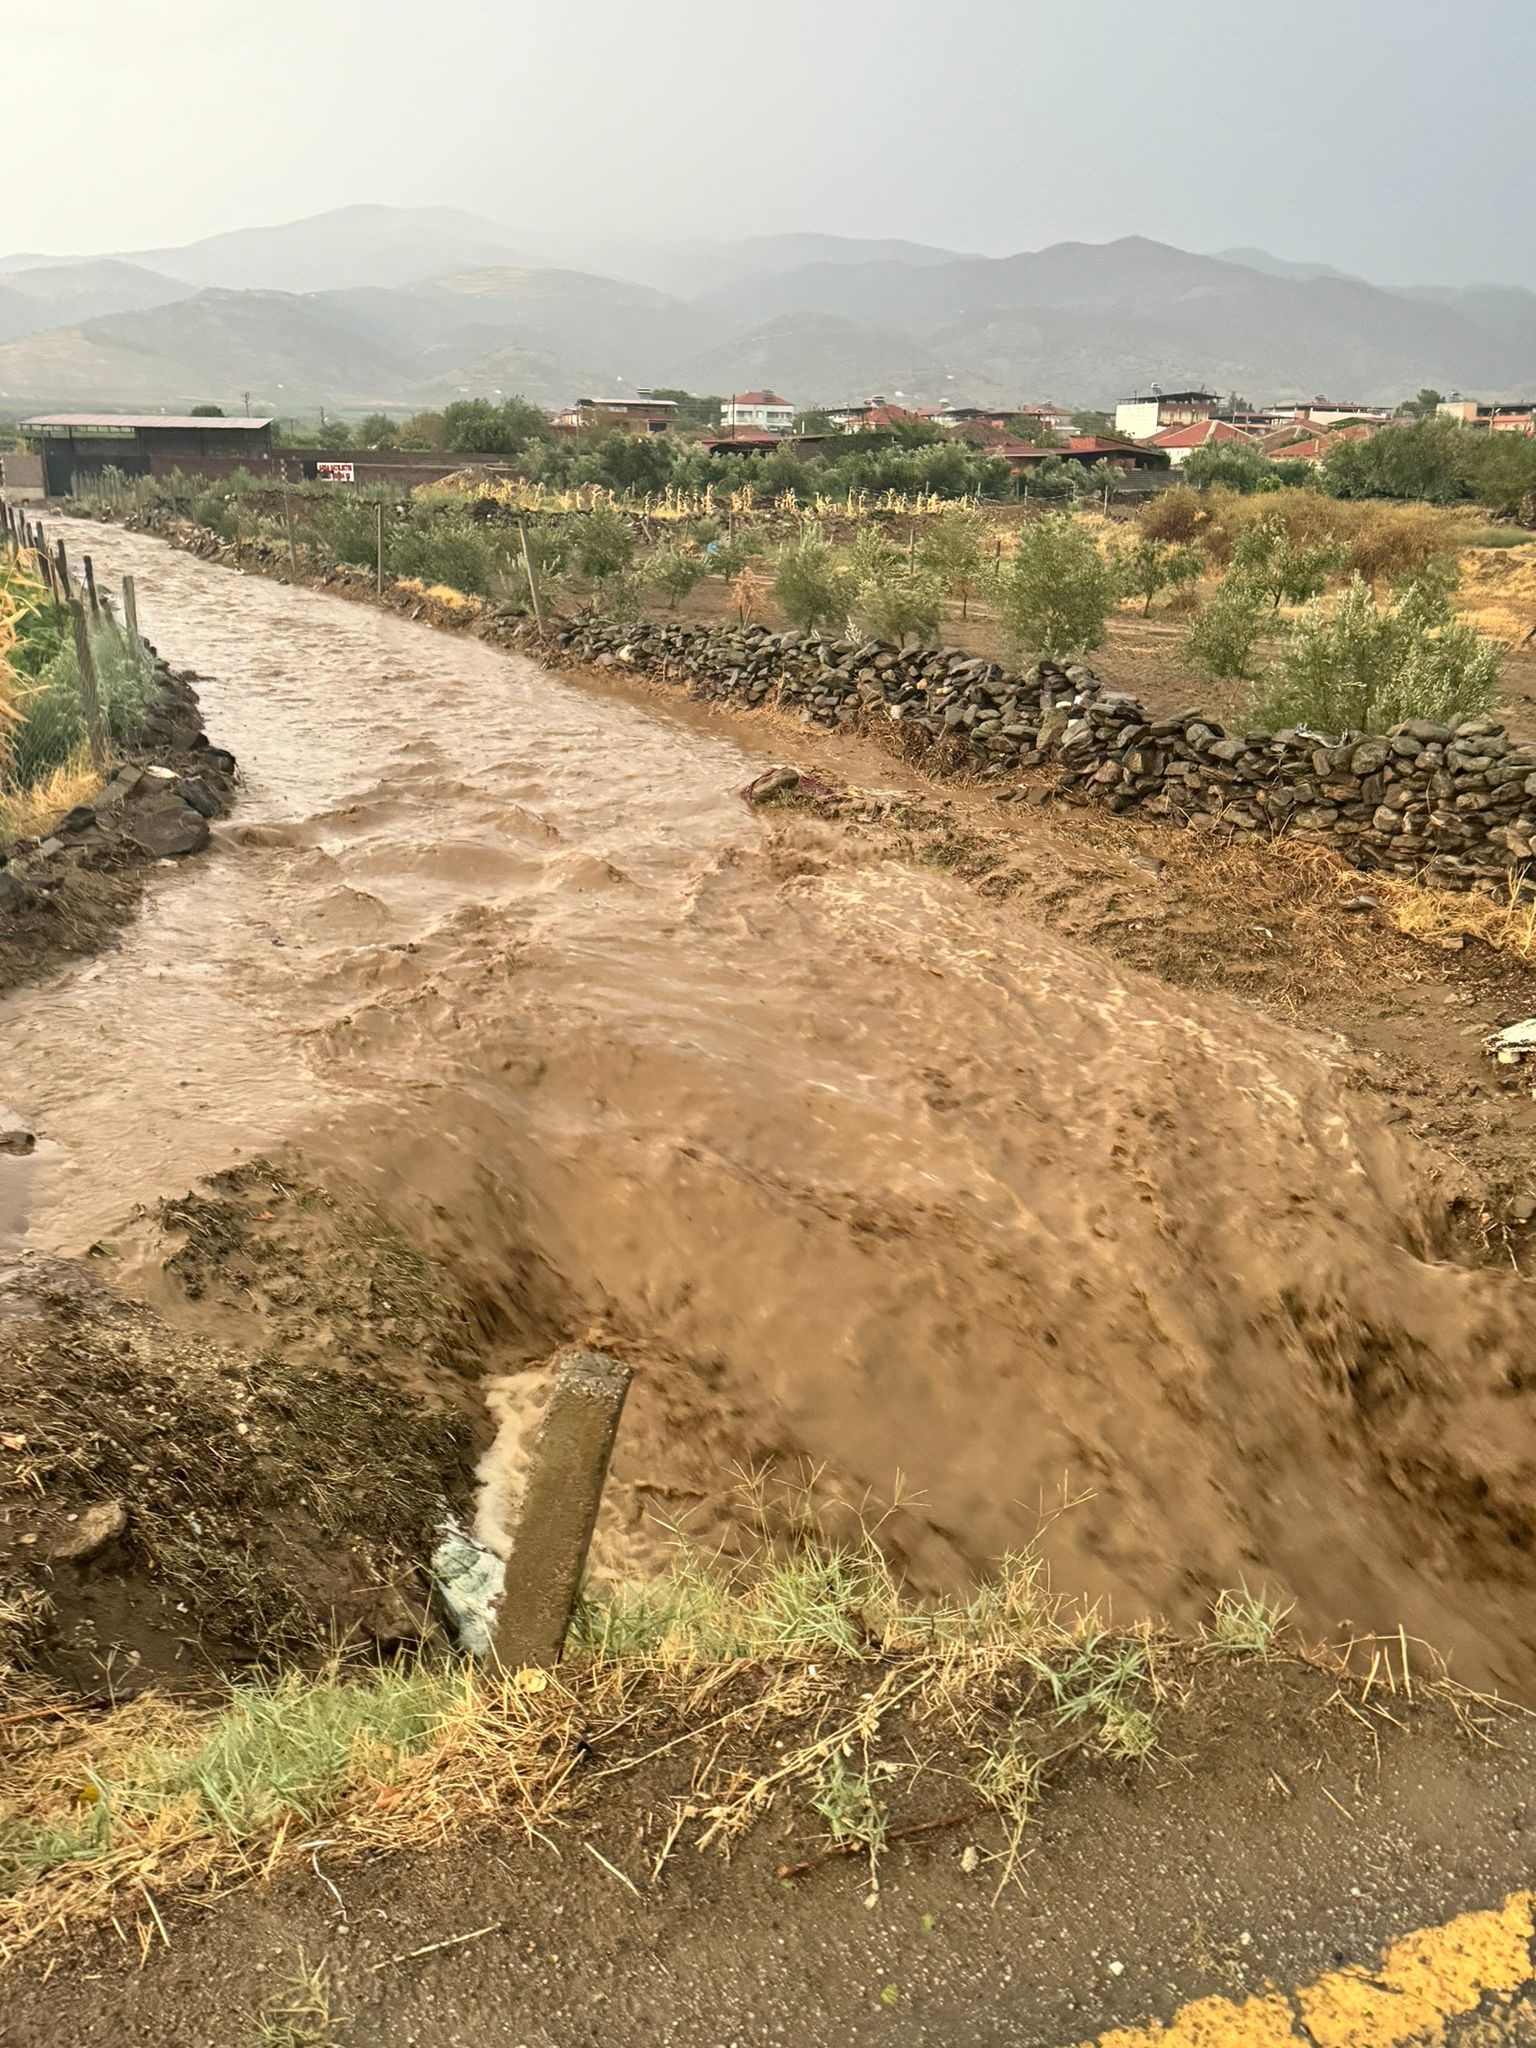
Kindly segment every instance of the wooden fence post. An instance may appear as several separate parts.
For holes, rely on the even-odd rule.
[[[384,585],[384,511],[382,499],[376,502],[376,595],[382,596]]]
[[[63,602],[67,605],[73,601],[73,595],[66,548],[62,537],[55,545],[56,562]]]
[[[99,775],[105,773],[108,759],[105,728],[90,639],[90,630],[84,606],[77,598],[69,603],[73,624],[74,644],[80,676],[81,703],[93,765]]]
[[[519,516],[518,525],[522,556],[529,588],[529,594],[538,633],[542,639],[545,629],[544,614],[530,551],[525,521]]]
[[[130,573],[122,578],[122,594],[124,627],[128,646],[140,675],[144,674],[148,661],[147,650],[140,634],[136,604],[136,590],[135,579]]]
[[[61,608],[61,598],[56,563],[48,545],[43,524],[39,519],[32,528],[32,546],[39,575],[44,583],[55,608]]]
[[[93,617],[99,615],[100,605],[94,574],[92,559],[89,554],[81,554],[82,570],[90,611]]]

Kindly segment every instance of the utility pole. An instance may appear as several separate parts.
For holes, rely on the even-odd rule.
[[[248,389],[243,392],[244,412],[246,417],[251,417],[251,393]]]

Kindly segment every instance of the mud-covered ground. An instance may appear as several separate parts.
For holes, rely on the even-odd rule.
[[[248,764],[246,798],[211,859],[165,880],[121,945],[83,973],[10,998],[9,1106],[38,1129],[38,1152],[8,1169],[24,1247],[54,1258],[112,1244],[102,1269],[167,1322],[223,1346],[237,1383],[251,1354],[349,1356],[326,1301],[372,1277],[374,1241],[403,1245],[461,1317],[467,1353],[430,1371],[413,1339],[398,1347],[426,1399],[468,1402],[514,1458],[529,1387],[561,1344],[598,1337],[637,1366],[606,1533],[614,1561],[645,1566],[682,1520],[701,1542],[730,1541],[735,1469],[818,1470],[822,1503],[901,1504],[884,1530],[917,1587],[952,1587],[1040,1530],[1063,1588],[1187,1622],[1241,1579],[1271,1584],[1311,1628],[1405,1626],[1450,1651],[1468,1677],[1522,1690],[1536,1669],[1527,1587],[1536,1408],[1527,1381],[1530,1098],[1480,1047],[1487,1030],[1536,1009],[1530,968],[1454,927],[1417,942],[1328,865],[966,789],[938,789],[869,743],[711,712],[634,683],[563,680],[484,646],[107,533],[92,543],[140,572],[153,629],[237,682],[214,719]],[[251,1158],[364,1218],[345,1243],[300,1228],[268,1288],[275,1210],[252,1184],[222,1184],[227,1241],[206,1243],[199,1279],[141,1221]],[[846,795],[754,812],[736,794],[768,757],[789,749]],[[447,1459],[442,1492],[465,1485],[466,1459]]]
[[[706,708],[631,679],[572,677],[318,593],[268,585],[108,531],[96,559],[136,571],[150,630],[209,673],[209,722],[242,757],[246,788],[204,861],[156,872],[113,946],[0,999],[4,1107],[38,1142],[0,1157],[0,1639],[15,1742],[154,1683],[194,1696],[220,1672],[412,1642],[441,1628],[423,1566],[445,1512],[490,1539],[548,1361],[567,1343],[601,1341],[637,1369],[595,1550],[598,1570],[647,1571],[684,1535],[707,1548],[737,1539],[739,1469],[815,1475],[803,1504],[834,1530],[862,1510],[918,1591],[961,1587],[1002,1553],[1038,1537],[1062,1590],[1195,1627],[1224,1586],[1268,1587],[1308,1633],[1351,1627],[1528,1700],[1536,1690],[1532,1099],[1480,1041],[1536,1007],[1532,968],[1446,913],[1412,938],[1359,878],[1281,850],[1245,847],[925,779],[869,741]],[[807,1824],[721,1864],[695,1853],[656,1891],[657,1817],[695,1786],[691,1749],[545,1847],[498,1836],[393,1863],[292,1877],[210,1913],[172,1903],[149,1970],[130,1931],[16,1981],[0,2040],[254,2041],[306,1958],[330,1972],[337,2039],[712,2040],[804,2032],[805,1992],[845,2039],[1072,2041],[1196,1997],[1360,1961],[1417,1919],[1491,1904],[1528,1869],[1532,1783],[1524,1719],[1490,1722],[1455,1693],[1366,1692],[1290,1664],[1253,1666],[1172,1699],[1153,1765],[1085,1764],[1040,1818],[1023,1883],[983,1897],[949,1828],[894,1849],[875,1908],[842,1864],[782,1884]],[[737,794],[771,759],[813,769],[832,794],[754,810]],[[899,1819],[945,1819],[942,1752]]]

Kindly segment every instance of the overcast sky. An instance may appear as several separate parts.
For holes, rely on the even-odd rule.
[[[86,0],[79,7],[6,9],[6,242],[47,253],[150,247],[364,201],[465,206],[530,230],[725,236],[792,230],[906,237],[992,253],[1140,233],[1199,250],[1249,243],[1393,282],[1536,282],[1536,0],[1112,0],[776,0],[261,0]]]

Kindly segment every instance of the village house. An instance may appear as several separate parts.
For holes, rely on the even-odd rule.
[[[721,403],[720,424],[723,433],[728,434],[739,428],[779,434],[788,433],[793,429],[796,408],[770,390],[758,390],[733,395]]]
[[[1290,408],[1291,416],[1297,421],[1323,430],[1349,422],[1364,422],[1385,423],[1390,416],[1389,410],[1384,407],[1360,403],[1332,401],[1319,396],[1311,401],[1294,403]]]
[[[675,421],[677,409],[676,401],[644,397],[628,398],[580,398],[570,407],[554,415],[553,425],[570,430],[595,431],[619,431],[636,435],[652,434],[668,431]]]
[[[827,418],[845,433],[873,430],[910,423],[924,417],[916,411],[891,403],[883,395],[876,395],[862,402],[824,408]]]
[[[1029,419],[1053,433],[1066,435],[1072,431],[1073,415],[1060,407],[1046,404],[983,407],[952,405],[922,409],[919,416],[949,431],[962,431],[980,426],[1006,432],[1014,420]]]
[[[1137,441],[1150,441],[1164,429],[1189,425],[1211,418],[1224,407],[1220,394],[1198,389],[1165,392],[1154,384],[1149,392],[1118,403],[1115,411],[1114,424],[1116,432]]]
[[[732,429],[723,436],[705,439],[700,444],[708,454],[730,455],[763,455],[773,452],[786,444],[783,435],[754,428],[743,427]]]
[[[1152,437],[1143,445],[1166,452],[1171,467],[1180,468],[1197,449],[1216,444],[1233,444],[1251,447],[1257,444],[1253,433],[1227,420],[1215,417],[1186,425],[1170,426]]]
[[[1011,413],[995,413],[988,417],[1005,423],[1012,418],[1024,418],[1036,420],[1043,428],[1060,435],[1070,435],[1073,430],[1074,420],[1071,412],[1053,404],[1036,404],[1017,408]]]
[[[1441,401],[1437,409],[1439,415],[1452,418],[1467,426],[1493,432],[1517,433],[1529,437],[1536,437],[1536,403],[1529,401],[1483,404],[1454,395],[1451,399]]]
[[[1013,475],[1025,474],[1046,462],[1063,462],[1089,466],[1102,462],[1121,471],[1166,469],[1169,460],[1163,451],[1144,445],[1135,445],[1099,436],[1080,435],[1069,437],[1054,449],[1009,441],[987,446],[985,453],[1006,460]]]

